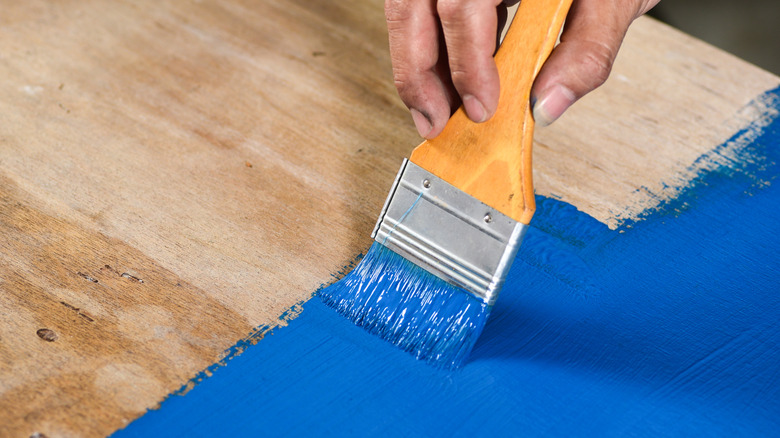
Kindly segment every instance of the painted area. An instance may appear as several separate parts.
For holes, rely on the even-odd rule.
[[[775,119],[737,134],[733,141],[700,160],[720,164],[702,174],[674,200],[615,231],[562,202],[539,198],[537,214],[502,293],[468,363],[458,371],[437,370],[355,326],[315,299],[304,304],[302,314],[217,370],[184,396],[174,396],[115,436],[601,436],[769,436],[780,430],[780,193],[777,178],[780,158],[780,123]],[[763,100],[780,109],[780,89],[764,95]]]

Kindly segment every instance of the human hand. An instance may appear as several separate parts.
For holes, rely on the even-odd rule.
[[[481,123],[491,118],[498,104],[499,76],[493,59],[500,11],[518,0],[386,0],[385,6],[394,79],[400,97],[409,108],[417,130],[424,138],[433,138],[442,131],[454,109],[461,103],[470,119]],[[627,29],[634,20],[654,7],[661,0],[573,0],[560,40],[536,78],[531,93],[533,113],[537,126],[548,126],[565,112],[574,102],[606,81]]]

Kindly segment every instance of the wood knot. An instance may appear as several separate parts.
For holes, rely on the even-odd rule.
[[[48,342],[53,342],[58,339],[57,335],[53,330],[45,328],[42,328],[36,331],[38,337]]]

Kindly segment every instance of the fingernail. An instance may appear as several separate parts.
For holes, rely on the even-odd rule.
[[[410,110],[415,126],[422,137],[426,138],[433,128],[431,122],[422,113],[415,109]]]
[[[487,118],[487,112],[481,102],[472,95],[465,95],[462,99],[465,110],[470,119],[478,123],[484,122]]]
[[[560,85],[556,85],[546,90],[538,99],[534,99],[533,110],[533,116],[537,126],[543,127],[549,125],[559,118],[576,100],[574,93],[566,87]]]

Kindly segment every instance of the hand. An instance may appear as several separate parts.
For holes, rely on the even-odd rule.
[[[500,11],[518,0],[386,0],[385,8],[395,84],[402,99],[409,108],[414,122],[421,136],[432,139],[441,132],[453,111],[462,102],[468,117],[475,122],[484,122],[492,116],[498,104],[499,78],[493,58]],[[660,0],[573,0],[559,44],[554,50],[536,78],[531,94],[534,117],[538,126],[549,125],[577,100],[606,81],[627,29],[634,20],[655,6]]]

